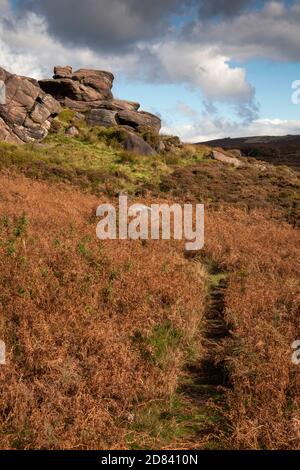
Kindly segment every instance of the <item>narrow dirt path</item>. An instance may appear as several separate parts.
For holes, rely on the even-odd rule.
[[[207,294],[204,300],[206,306],[196,341],[191,343],[190,361],[186,363],[181,375],[178,387],[171,399],[166,402],[162,401],[147,407],[141,412],[138,421],[138,431],[135,435],[134,428],[129,436],[131,448],[145,446],[145,442],[151,448],[192,450],[228,449],[227,437],[230,432],[226,415],[226,391],[230,385],[224,354],[223,342],[227,342],[231,335],[224,318],[226,289],[227,289],[227,274],[216,268],[213,271],[206,269],[207,287]],[[139,436],[142,428],[146,440],[140,445]],[[192,260],[198,264],[200,260]]]
[[[226,433],[226,420],[224,416],[224,412],[226,407],[225,396],[225,391],[230,385],[229,378],[226,369],[224,358],[220,357],[220,347],[225,340],[230,336],[230,332],[224,318],[225,301],[224,301],[227,285],[226,274],[220,272],[209,277],[210,281],[209,283],[207,303],[204,317],[202,335],[202,345],[204,352],[201,359],[186,366],[187,372],[187,380],[181,387],[180,392],[192,402],[193,406],[197,407],[203,418],[199,431],[199,435],[194,442],[195,448],[213,449],[216,448],[224,448],[223,440]]]

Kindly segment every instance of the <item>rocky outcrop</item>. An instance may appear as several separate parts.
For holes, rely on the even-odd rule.
[[[135,132],[150,132],[158,136],[161,126],[160,118],[152,114],[139,110],[139,103],[117,99],[114,98],[111,90],[113,85],[114,77],[112,73],[98,70],[86,69],[80,69],[74,72],[70,66],[55,66],[53,78],[37,81],[30,78],[14,75],[0,68],[0,85],[3,81],[6,94],[6,102],[0,105],[0,140],[18,143],[43,140],[47,135],[50,128],[54,117],[65,107],[71,109],[81,116],[91,126],[113,127],[117,126],[129,132],[126,142],[126,149],[136,151],[139,147],[142,154],[151,154],[152,148],[145,141],[143,146]],[[77,135],[70,129],[66,135]]]
[[[114,76],[109,72],[86,69],[80,69],[73,73],[71,67],[67,66],[68,67],[55,67],[53,79],[40,80],[39,83],[43,91],[50,94],[63,105],[66,105],[65,100],[67,98],[76,102],[92,102],[104,100],[109,100],[113,98],[111,90],[114,78]]]
[[[102,71],[87,69],[81,69],[75,72],[69,66],[63,67],[58,66],[54,68],[54,79],[42,80],[38,83],[45,92],[50,94],[65,107],[81,112],[88,112],[87,119],[89,125],[94,125],[106,127],[119,126],[125,126],[130,128],[135,131],[148,131],[158,134],[161,128],[161,122],[160,118],[150,113],[139,111],[140,106],[139,103],[114,99],[111,91],[114,79],[114,77],[111,73]]]
[[[50,95],[45,93],[40,87],[37,81],[33,79],[11,74],[0,67],[0,79],[5,85],[5,104],[0,104],[0,140],[19,143],[41,140],[47,136],[51,123],[52,118],[58,114],[61,108],[59,103]]]
[[[85,101],[76,101],[67,97],[63,101],[63,105],[68,108],[72,109],[79,112],[86,112],[93,109],[106,109],[115,111],[128,110],[138,110],[140,106],[138,103],[122,100],[113,99],[109,100]]]

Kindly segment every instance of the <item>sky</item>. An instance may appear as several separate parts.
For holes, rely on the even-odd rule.
[[[163,125],[162,132],[179,135],[185,142],[198,142],[218,138],[243,136],[300,134],[300,105],[292,102],[292,83],[300,78],[300,0],[272,1],[240,0],[52,0],[0,0],[0,66],[14,73],[40,78],[52,76],[54,65],[71,65],[75,70],[81,67],[112,71],[115,76],[113,92],[116,97],[140,102],[143,109],[160,115]]]

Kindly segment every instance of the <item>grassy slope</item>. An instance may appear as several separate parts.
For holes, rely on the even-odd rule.
[[[32,178],[46,180],[52,182],[66,182],[78,187],[82,190],[97,195],[105,194],[112,197],[122,191],[126,191],[131,195],[144,196],[150,193],[155,197],[176,198],[179,202],[192,201],[200,201],[212,206],[223,204],[233,205],[249,210],[256,208],[264,209],[274,217],[284,219],[295,225],[299,224],[300,204],[299,198],[300,180],[298,171],[282,166],[262,165],[254,160],[245,160],[245,168],[237,169],[213,160],[209,158],[209,148],[200,146],[189,146],[153,157],[143,157],[123,151],[118,144],[112,132],[97,128],[93,130],[82,128],[80,136],[74,139],[65,136],[63,132],[50,135],[43,144],[29,144],[21,147],[0,143],[0,169],[13,168]]]
[[[0,143],[1,188],[0,193],[1,217],[0,243],[2,323],[0,336],[8,343],[9,366],[0,370],[3,387],[1,394],[2,422],[1,447],[27,448],[46,447],[54,448],[169,447],[195,448],[200,447],[294,448],[300,445],[297,425],[299,414],[299,377],[290,361],[290,344],[297,336],[297,309],[299,305],[299,233],[290,226],[272,219],[286,219],[296,226],[298,210],[299,184],[298,174],[288,168],[267,166],[265,170],[252,164],[239,171],[207,159],[207,148],[186,148],[171,154],[149,159],[125,153],[114,142],[109,146],[104,132],[83,130],[78,139],[68,139],[61,133],[52,135],[41,145],[13,146]],[[162,242],[139,243],[131,242],[99,242],[95,237],[95,209],[98,204],[113,197],[122,189],[146,203],[155,198],[184,201],[203,201],[207,203],[206,247],[199,260],[193,262],[183,261],[181,244]],[[231,432],[222,435],[217,407],[200,409],[177,388],[184,379],[183,365],[202,354],[199,331],[207,292],[203,263],[210,266],[214,283],[220,274],[215,267],[229,274],[225,313],[233,335],[220,351],[219,360],[227,359],[234,388],[226,392],[227,407],[222,408]]]

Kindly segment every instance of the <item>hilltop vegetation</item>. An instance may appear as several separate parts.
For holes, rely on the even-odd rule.
[[[7,345],[8,365],[0,368],[2,387],[0,396],[1,448],[31,449],[40,448],[108,449],[115,448],[291,449],[300,448],[300,390],[299,371],[291,361],[291,344],[299,335],[300,267],[299,232],[299,174],[295,170],[243,158],[243,169],[212,160],[208,146],[172,146],[161,150],[153,157],[144,157],[122,149],[122,135],[119,128],[88,127],[87,122],[75,122],[80,134],[71,138],[64,133],[74,122],[74,113],[65,109],[54,122],[51,132],[45,141],[21,146],[0,143],[0,245],[1,311],[0,337]],[[161,241],[99,241],[96,237],[96,207],[105,200],[114,203],[119,192],[127,192],[131,200],[148,204],[153,201],[206,202],[206,248],[196,255],[184,256],[184,243]],[[197,368],[210,347],[204,339],[212,291],[221,281],[225,285],[222,310],[228,333],[214,348],[214,362],[227,380],[217,390],[197,380]],[[155,135],[140,134],[154,146]]]
[[[180,201],[200,201],[214,207],[225,203],[229,205],[233,204],[248,210],[255,208],[265,209],[274,217],[285,219],[296,226],[299,220],[299,193],[300,181],[298,172],[288,167],[263,164],[255,160],[242,158],[245,167],[237,169],[230,165],[226,165],[210,158],[211,150],[208,146],[177,145],[172,145],[172,140],[166,136],[165,141],[169,146],[150,158],[122,149],[122,142],[125,137],[122,130],[118,127],[106,129],[102,127],[90,127],[83,121],[74,120],[75,112],[65,109],[53,123],[53,130],[43,143],[33,143],[22,146],[0,143],[0,167],[16,168],[32,178],[43,179],[52,182],[67,182],[95,195],[105,194],[113,196],[123,191],[134,196],[145,195],[149,193],[157,197],[171,197]],[[157,136],[151,132],[141,133],[141,137],[150,143],[154,148],[158,141]],[[75,122],[80,134],[72,139],[65,132]]]

